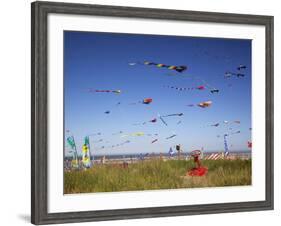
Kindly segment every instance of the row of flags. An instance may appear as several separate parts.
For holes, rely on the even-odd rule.
[[[84,168],[91,168],[93,164],[91,160],[90,143],[89,136],[84,137],[84,142],[82,146],[82,163]],[[75,141],[74,136],[68,136],[66,140],[71,149],[68,153],[72,153],[72,157],[71,166],[73,168],[79,168],[78,156],[77,149]],[[229,154],[228,146],[227,141],[227,134],[225,134],[224,137],[224,152],[213,153],[209,155],[205,156],[203,154],[203,147],[202,150],[201,155],[201,159],[213,160],[222,159],[228,156]],[[182,152],[181,147],[180,145],[176,145],[176,150],[173,150],[172,147],[169,149],[168,153],[170,157],[174,156],[177,153]],[[252,147],[252,143],[248,141],[248,147],[250,148]]]

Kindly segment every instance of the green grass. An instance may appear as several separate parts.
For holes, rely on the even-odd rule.
[[[208,175],[201,177],[193,177],[185,176],[187,171],[188,170],[194,167],[193,161],[177,160],[159,161],[161,160],[151,160],[128,165],[130,168],[121,168],[110,165],[96,165],[91,169],[80,171],[72,171],[64,173],[64,194],[79,193],[104,192],[129,191],[142,190],[165,189],[187,188],[204,187],[235,186],[240,185],[251,185],[251,160],[203,160],[202,165],[209,168]]]

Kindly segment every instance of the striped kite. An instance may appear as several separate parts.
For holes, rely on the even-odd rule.
[[[183,65],[179,66],[169,65],[163,64],[153,63],[155,62],[144,61],[143,63],[141,62],[133,62],[129,63],[130,66],[134,66],[138,64],[142,65],[146,65],[155,66],[161,68],[166,68],[170,70],[174,70],[178,72],[182,72],[186,70],[187,68],[187,66]]]
[[[182,72],[186,70],[187,70],[187,66],[183,65],[179,66],[169,65],[158,63],[157,63],[146,61],[143,62],[144,65],[155,66],[159,68],[166,68],[170,70],[174,70],[181,73]],[[131,66],[132,64],[132,66],[136,64],[137,63],[130,63]]]

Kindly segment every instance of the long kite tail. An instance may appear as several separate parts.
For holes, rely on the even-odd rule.
[[[163,125],[164,123],[167,127],[168,125],[163,118],[159,115],[160,120],[163,122]]]
[[[184,114],[182,113],[177,113],[173,114],[170,114],[163,116],[160,117],[164,117],[177,116],[182,116]]]
[[[142,62],[132,62],[128,64],[131,66],[133,66],[139,64],[137,65],[142,65],[155,66],[161,68],[166,68],[170,70],[174,70],[181,73],[186,70],[187,70],[187,66],[183,65],[177,66],[173,65],[169,65],[158,63],[146,61]]]

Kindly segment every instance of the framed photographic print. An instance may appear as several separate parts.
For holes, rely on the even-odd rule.
[[[33,2],[32,8],[32,224],[45,224],[109,220],[262,210],[273,210],[273,16],[267,16],[218,13],[65,3],[47,2]]]

